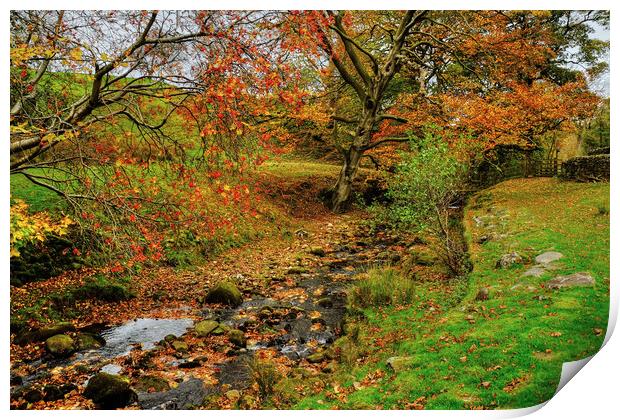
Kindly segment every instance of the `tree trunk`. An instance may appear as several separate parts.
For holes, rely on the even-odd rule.
[[[346,152],[343,165],[337,182],[333,188],[331,199],[331,208],[333,212],[340,213],[346,211],[351,203],[352,184],[358,169],[360,160],[364,153],[353,145],[351,148]]]

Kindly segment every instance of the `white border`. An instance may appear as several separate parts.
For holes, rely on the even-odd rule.
[[[538,419],[559,418],[564,419],[590,417],[605,419],[615,417],[619,411],[617,384],[620,380],[620,340],[612,332],[617,319],[619,294],[616,281],[611,280],[610,320],[604,346],[588,363],[588,368],[580,372],[575,380],[569,381],[548,403],[526,409],[482,412],[460,411],[388,411],[379,414],[373,411],[336,412],[284,411],[262,411],[249,413],[241,411],[157,412],[114,412],[112,416],[118,418],[179,416],[239,419],[251,416],[259,419],[275,417],[305,419],[345,417],[370,418],[379,415],[394,418],[503,418],[516,417],[532,413],[530,418]],[[128,1],[110,0],[105,2],[64,0],[60,1],[23,0],[18,2],[5,3],[0,13],[2,25],[2,77],[0,81],[5,97],[2,117],[5,136],[8,135],[9,100],[8,95],[9,68],[8,64],[9,12],[10,8],[23,9],[196,9],[200,8],[211,9],[391,9],[423,8],[444,9],[603,9],[612,10],[612,28],[615,28],[617,8],[611,1],[561,1],[537,0],[504,1],[482,0],[461,1],[437,0],[430,3],[396,0],[385,0],[378,2],[342,0],[336,1],[264,1],[230,0],[225,2],[141,0]],[[5,403],[4,409],[9,416],[17,418],[82,418],[87,414],[83,411],[71,412],[29,412],[9,411],[9,345],[9,257],[9,176],[0,177],[0,185],[4,198],[0,203],[2,222],[0,232],[5,239],[0,241],[0,255],[5,256],[2,260],[3,285],[0,300],[2,307],[2,336],[5,344],[0,346],[3,357],[1,376],[5,385],[0,388],[0,400]],[[615,100],[618,90],[612,80],[610,87],[612,105],[611,129],[614,146],[611,171],[611,197],[620,198],[618,187],[617,155],[618,141],[616,134],[619,128],[615,110]],[[615,279],[618,272],[618,227],[617,218],[613,217],[619,209],[617,201],[612,200],[610,209],[612,217],[611,230],[611,279]],[[563,369],[563,381],[570,370],[570,377],[576,373],[575,364],[566,363]],[[0,162],[7,174],[9,165],[9,155],[3,152],[0,156]],[[109,417],[110,412],[96,411],[87,413],[89,417]],[[619,64],[614,54],[611,55],[612,76]],[[615,30],[611,30],[612,46],[614,42]]]

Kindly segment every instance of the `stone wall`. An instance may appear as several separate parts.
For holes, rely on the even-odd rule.
[[[593,149],[588,152],[588,155],[595,155],[606,154],[610,154],[610,147],[608,146],[609,147],[604,147]]]
[[[566,161],[562,164],[562,178],[567,179],[585,182],[590,181],[609,181],[610,175],[610,154],[597,154],[599,155],[582,156],[573,158]]]

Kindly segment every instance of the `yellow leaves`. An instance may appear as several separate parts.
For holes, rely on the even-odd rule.
[[[69,52],[69,58],[74,61],[81,61],[83,57],[83,53],[81,48],[78,47],[73,49]]]
[[[10,257],[20,257],[20,248],[30,243],[42,242],[51,234],[62,236],[67,234],[68,227],[74,223],[72,219],[66,216],[58,221],[53,221],[47,212],[30,213],[27,204],[21,200],[16,199],[10,209]]]

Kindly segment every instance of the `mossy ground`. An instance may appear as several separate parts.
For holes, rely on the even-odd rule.
[[[596,184],[561,182],[553,178],[510,180],[484,191],[471,198],[465,212],[465,226],[474,268],[467,279],[454,281],[450,284],[419,281],[415,303],[407,306],[364,309],[365,320],[358,322],[360,331],[354,345],[343,346],[350,338],[341,338],[341,348],[358,348],[351,363],[339,366],[325,392],[308,394],[295,408],[386,408],[467,409],[521,408],[535,405],[552,398],[559,381],[562,363],[593,355],[601,347],[607,325],[609,305],[609,215],[599,212],[598,207],[609,208],[609,184]],[[555,276],[587,271],[596,279],[595,286],[552,291],[545,288],[544,283]],[[522,274],[536,255],[549,250],[561,252],[565,256],[540,278],[523,278]],[[504,253],[516,251],[525,257],[525,263],[508,269],[497,269],[494,264]],[[413,358],[412,368],[394,374],[385,364],[390,356],[407,356]],[[490,296],[487,301],[476,301],[475,297],[480,287],[489,288]],[[481,245],[476,241],[484,233],[494,238]]]

